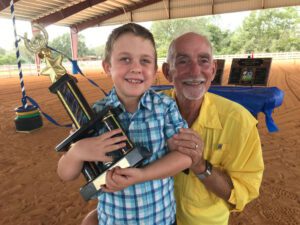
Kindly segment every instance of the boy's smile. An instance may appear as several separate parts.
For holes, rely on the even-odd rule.
[[[132,84],[139,84],[143,83],[143,80],[141,79],[125,78],[126,81]]]

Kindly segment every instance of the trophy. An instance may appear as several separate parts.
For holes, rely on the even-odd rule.
[[[62,55],[60,54],[55,58],[52,56],[50,48],[47,47],[47,43],[48,35],[44,28],[37,24],[32,25],[41,31],[44,35],[40,34],[36,35],[33,39],[29,41],[26,34],[24,35],[26,49],[36,54],[45,61],[47,67],[42,70],[41,74],[50,76],[52,84],[49,88],[51,92],[57,95],[67,112],[76,128],[76,131],[61,142],[55,148],[57,152],[67,151],[71,144],[81,139],[89,137],[95,136],[100,129],[104,128],[108,131],[121,128],[123,134],[116,134],[119,135],[125,135],[124,131],[117,117],[118,109],[109,107],[105,108],[100,113],[95,113],[91,108],[79,89],[76,83],[77,81],[74,76],[69,75],[62,65]],[[87,182],[85,185],[80,188],[80,193],[85,200],[87,201],[95,197],[96,193],[101,193],[101,186],[105,184],[105,179],[107,170],[118,166],[122,168],[133,167],[139,166],[143,161],[151,156],[151,152],[147,148],[136,146],[127,138],[125,147],[109,153],[109,155],[113,158],[112,162],[105,163],[99,162],[84,162],[82,172]]]

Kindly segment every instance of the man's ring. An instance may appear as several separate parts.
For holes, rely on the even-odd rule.
[[[199,148],[198,147],[198,144],[195,144],[195,149]]]

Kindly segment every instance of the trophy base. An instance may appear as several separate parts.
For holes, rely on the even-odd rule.
[[[140,147],[135,147],[135,148],[131,150],[131,151],[118,161],[113,164],[109,169],[116,167],[126,168],[131,167],[138,167],[143,160],[151,156],[151,152],[146,148]],[[101,193],[101,186],[105,184],[106,176],[107,171],[104,171],[102,174],[82,187],[81,186],[80,193],[85,201],[91,200],[91,199],[95,198],[97,193]]]

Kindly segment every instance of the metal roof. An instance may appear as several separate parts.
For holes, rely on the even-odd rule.
[[[66,26],[73,28],[78,32],[89,27],[118,24],[129,22],[140,22],[189,17],[218,14],[232,12],[291,6],[300,6],[300,0],[14,0],[15,8],[15,13],[16,19],[37,22],[45,26],[52,24]],[[10,18],[10,0],[0,0],[0,17]]]

